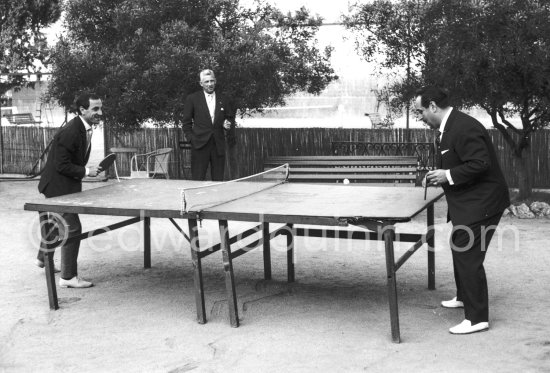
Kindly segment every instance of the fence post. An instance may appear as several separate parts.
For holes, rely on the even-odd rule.
[[[0,174],[3,174],[4,172],[4,147],[3,134],[1,108],[2,108],[1,99],[0,102]]]

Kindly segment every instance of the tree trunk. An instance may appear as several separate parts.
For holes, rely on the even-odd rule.
[[[533,183],[533,175],[531,169],[531,153],[529,148],[522,149],[519,157],[515,155],[516,170],[518,171],[518,177],[519,199],[523,200],[531,197],[532,193]]]

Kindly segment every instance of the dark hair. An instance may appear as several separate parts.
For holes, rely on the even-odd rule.
[[[81,94],[76,98],[75,103],[76,112],[81,116],[80,107],[85,107],[83,108],[88,109],[90,105],[90,99],[95,100],[101,99],[100,98],[97,94],[93,93],[86,92]]]
[[[439,108],[445,108],[449,106],[449,97],[448,93],[445,89],[435,86],[428,86],[420,88],[416,91],[416,95],[421,97],[421,106],[427,108],[432,100]]]

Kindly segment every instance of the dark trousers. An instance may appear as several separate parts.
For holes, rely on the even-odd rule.
[[[47,237],[42,239],[37,257],[40,260],[44,262],[44,251],[46,248],[45,244],[55,242],[59,239],[64,240],[69,237],[80,234],[82,231],[81,223],[78,214],[71,213],[53,214],[50,213],[48,222],[46,224]],[[77,262],[80,244],[79,240],[66,244],[61,244],[61,271],[60,276],[64,279],[70,279],[77,275]]]
[[[223,181],[224,176],[225,154],[218,154],[218,152],[214,138],[212,136],[206,145],[199,149],[193,148],[191,152],[191,171],[193,180],[205,180],[209,164],[211,168],[211,177],[213,181]]]
[[[454,226],[451,236],[451,244],[453,263],[455,281],[457,289],[457,300],[464,302],[465,319],[471,321],[472,325],[482,322],[488,322],[489,316],[488,291],[486,275],[483,264],[487,249],[502,215],[501,213],[479,222],[465,226]]]

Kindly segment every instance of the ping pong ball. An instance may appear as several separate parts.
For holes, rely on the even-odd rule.
[[[348,179],[344,179],[343,182],[343,184],[349,184],[350,183]]]

